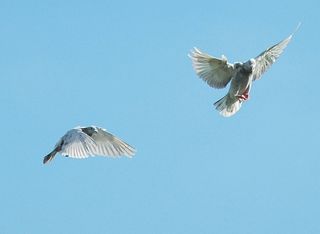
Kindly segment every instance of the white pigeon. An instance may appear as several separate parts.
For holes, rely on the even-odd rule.
[[[54,158],[57,153],[67,157],[82,159],[91,156],[119,156],[124,155],[128,157],[132,157],[135,153],[135,149],[131,146],[102,128],[94,126],[90,126],[88,127],[77,127],[68,131],[58,142],[55,146],[54,150],[46,156],[44,157],[43,162],[44,164],[50,161]]]
[[[244,63],[239,62],[232,64],[228,62],[226,57],[223,54],[221,59],[211,56],[200,51],[199,49],[195,48],[194,49],[189,56],[192,60],[193,66],[198,76],[210,86],[217,89],[224,88],[231,80],[231,84],[228,93],[221,99],[214,103],[214,105],[221,115],[225,117],[229,117],[235,114],[240,108],[244,101],[248,100],[252,82],[260,78],[265,71],[272,65],[281,54],[291,40],[294,33],[280,42],[264,51],[256,57],[250,59]],[[295,31],[297,31],[300,25],[299,23]]]

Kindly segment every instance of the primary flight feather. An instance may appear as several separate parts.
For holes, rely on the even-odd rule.
[[[250,59],[244,63],[239,62],[232,64],[228,62],[226,57],[218,58],[214,57],[202,52],[198,49],[194,48],[189,56],[192,60],[193,67],[199,77],[203,80],[210,86],[217,89],[224,88],[231,80],[231,84],[228,93],[222,98],[213,104],[222,116],[228,117],[234,115],[240,108],[244,101],[248,100],[252,82],[260,78],[262,75],[277,59],[290,42],[293,35],[292,33],[290,36],[264,51],[256,57]],[[296,30],[299,28],[300,24],[299,24]]]
[[[135,149],[131,146],[102,128],[94,126],[87,127],[77,127],[68,131],[58,142],[55,146],[52,152],[45,156],[43,160],[44,164],[50,161],[54,158],[57,153],[59,153],[64,156],[74,158],[86,158],[90,156],[119,156],[123,155],[128,157],[132,157],[135,153]]]

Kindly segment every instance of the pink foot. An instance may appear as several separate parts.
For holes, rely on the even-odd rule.
[[[240,101],[245,101],[249,99],[249,94],[248,93],[244,93],[241,95],[237,95],[237,97],[238,97]]]

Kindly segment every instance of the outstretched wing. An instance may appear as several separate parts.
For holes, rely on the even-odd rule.
[[[254,80],[259,79],[266,70],[271,67],[271,66],[277,59],[282,53],[289,43],[291,41],[293,34],[290,35],[290,36],[273,46],[269,48],[260,54],[255,58],[255,64],[253,72],[253,78]]]
[[[199,77],[205,81],[209,86],[216,88],[224,88],[232,78],[234,72],[234,68],[232,64],[228,63],[226,58],[222,57],[221,59],[213,57],[209,55],[202,52],[196,48],[193,49],[189,55],[192,60],[193,65],[194,69]]]
[[[105,156],[119,156],[124,155],[130,157],[134,155],[135,151],[135,149],[131,146],[125,142],[110,133],[109,133],[104,129],[95,126],[96,130],[91,136],[94,141],[96,145],[96,146],[93,153],[96,155]]]
[[[81,131],[81,130],[77,129],[73,129],[69,131],[62,137],[63,143],[62,148],[60,153],[65,156],[71,157],[74,158],[86,158],[90,156],[94,155],[94,149],[96,148],[96,144],[91,137]]]
[[[85,158],[96,155],[103,156],[117,156],[124,155],[130,157],[135,154],[135,150],[133,147],[101,128],[92,126],[94,127],[82,128],[76,128],[71,130],[62,138],[63,144],[61,151],[61,155],[68,156],[74,158]]]

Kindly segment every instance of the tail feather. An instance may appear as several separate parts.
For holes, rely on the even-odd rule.
[[[51,161],[55,156],[57,152],[58,151],[54,150],[52,152],[45,156],[43,160],[43,164],[45,164]]]
[[[229,117],[235,114],[241,107],[242,102],[236,97],[233,98],[228,94],[222,98],[216,102],[215,101],[214,105],[221,115],[225,117]]]

